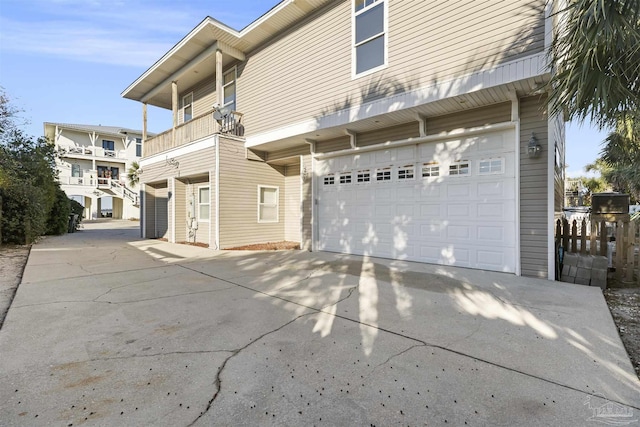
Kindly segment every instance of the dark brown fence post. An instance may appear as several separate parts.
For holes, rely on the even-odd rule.
[[[562,235],[563,247],[564,247],[566,252],[570,252],[569,243],[569,225],[568,221],[565,217],[563,220],[563,231]]]
[[[586,220],[587,219],[583,218],[581,224],[581,233],[580,238],[581,242],[580,253],[582,254],[586,254],[586,245],[587,229]]]
[[[577,247],[577,221],[574,219],[572,223],[571,232],[571,252],[576,253],[578,252]]]
[[[562,232],[561,221],[559,218],[556,222],[556,228],[555,235],[556,247],[561,246],[562,238]]]

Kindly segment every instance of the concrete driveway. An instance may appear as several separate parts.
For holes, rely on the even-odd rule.
[[[288,252],[224,252],[137,238],[137,223],[118,221],[88,225],[79,233],[46,239],[33,247],[22,282],[0,333],[0,426],[79,425],[131,426],[286,425],[584,425],[594,421],[639,425],[640,387],[599,289],[480,271],[326,253]]]

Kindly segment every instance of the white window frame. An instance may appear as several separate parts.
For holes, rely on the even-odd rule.
[[[468,160],[459,160],[461,161],[457,161],[450,164],[448,170],[448,175],[457,177],[460,176],[471,176],[471,172],[472,162]],[[467,173],[460,173],[461,167],[461,166],[466,165],[465,169]],[[456,167],[456,169],[457,173],[452,174],[451,171],[452,173],[451,167]]]
[[[224,103],[222,107],[226,107],[232,105],[232,111],[236,111],[236,104],[237,84],[236,86],[237,78],[237,68],[235,65],[233,68],[223,73],[223,77],[222,82],[223,82],[222,89],[222,98],[224,101],[224,96],[225,90],[229,85],[234,85],[233,101],[228,102]],[[233,72],[233,80],[225,84],[224,81],[224,77]]]
[[[361,169],[363,170],[358,170],[356,173],[356,181],[355,179],[356,184],[363,185],[370,184],[371,182],[371,170],[369,169]],[[365,173],[367,178],[365,181]]]
[[[210,222],[211,214],[211,198],[210,185],[204,186],[197,186],[197,216],[198,222]],[[209,202],[204,204],[201,200],[201,190],[203,190],[206,189],[208,196]],[[208,218],[201,218],[201,206],[207,206],[208,210]]]
[[[414,164],[408,164],[410,165],[405,165],[397,167],[397,172],[396,174],[397,180],[402,182],[415,180],[415,175],[416,175],[415,171],[416,169]],[[405,171],[404,176],[401,177],[401,172]],[[407,172],[409,172],[410,170],[410,177],[407,176]]]
[[[424,178],[429,178],[440,177],[441,175],[441,171],[440,164],[436,162],[426,162],[428,163],[423,163],[421,166],[421,177]],[[425,174],[426,170],[428,174],[426,176]],[[433,173],[436,172],[435,174]]]
[[[182,98],[182,119],[183,123],[185,123],[193,119],[194,115],[193,102],[193,92],[192,92],[185,94]],[[187,121],[185,114],[186,107],[190,107],[191,109],[191,114],[189,119]],[[186,101],[189,96],[191,100],[188,104]]]
[[[356,0],[353,0],[351,5],[352,25],[352,79],[363,77],[376,72],[387,67],[388,65],[388,41],[389,37],[388,24],[388,0],[371,0],[371,3],[356,12]],[[379,5],[382,2],[383,12],[383,30],[382,37],[384,37],[384,50],[383,54],[384,58],[383,64],[361,72],[357,74],[357,61],[356,48],[380,36],[379,34],[368,39],[356,45],[356,17],[361,14]],[[365,0],[366,2],[370,0]]]
[[[279,223],[279,186],[259,185],[257,187],[257,223]],[[276,216],[275,220],[269,219],[262,219],[262,207],[268,204],[261,202],[262,189],[276,189],[275,200],[276,198],[275,207]],[[273,204],[268,206],[274,206]]]
[[[326,187],[335,185],[336,181],[335,176],[334,174],[327,174],[322,177],[322,185]]]
[[[477,167],[478,175],[488,175],[503,174],[505,169],[505,159],[502,157],[494,157],[482,159],[477,161],[478,166]],[[489,162],[489,171],[485,171],[483,172],[481,167],[483,162]],[[497,170],[493,170],[492,163],[496,161],[500,161],[500,168]]]
[[[376,168],[375,173],[375,182],[381,182],[383,183],[388,182],[392,182],[393,180],[393,168],[390,166],[386,166],[388,167],[384,167]],[[379,175],[380,173],[384,174],[382,175],[383,179],[379,179]],[[387,175],[389,179],[384,179]]]
[[[135,156],[138,157],[142,157],[142,138],[135,138]],[[141,154],[139,155],[138,156],[138,151]]]
[[[339,175],[339,184],[342,185],[348,185],[352,184],[353,180],[353,176],[352,172],[340,172]]]

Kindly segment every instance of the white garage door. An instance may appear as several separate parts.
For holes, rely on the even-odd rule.
[[[316,167],[318,225],[316,247],[320,250],[509,272],[515,272],[515,152],[514,131],[501,131],[479,135],[426,143],[319,160]]]

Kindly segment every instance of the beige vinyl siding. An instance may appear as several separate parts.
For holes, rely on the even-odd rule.
[[[389,1],[388,67],[363,78],[352,79],[352,1],[335,2],[263,47],[248,54],[246,61],[238,66],[237,99],[238,110],[243,112],[247,134],[251,135],[355,106],[372,99],[394,95],[507,62],[526,55],[542,52],[544,48],[544,0],[531,1],[519,0],[510,2],[465,0],[454,2]],[[273,104],[278,108],[263,108]]]
[[[344,137],[342,137],[324,141],[319,141],[314,145],[316,145],[315,149],[317,154],[325,153],[347,149],[351,148],[349,135]]]
[[[285,203],[284,230],[284,239],[288,241],[301,242],[301,187],[300,164],[295,164],[285,166],[284,190],[285,192],[284,199]]]
[[[301,249],[310,251],[312,247],[312,206],[313,202],[312,185],[312,155],[306,155],[302,157],[301,171],[302,212]]]
[[[215,81],[215,74],[212,73],[210,78],[193,87],[184,89],[178,87],[180,104],[179,106],[178,119],[179,124],[183,123],[183,108],[182,101],[184,96],[192,92],[193,92],[193,112],[192,116],[195,118],[213,109],[213,107],[217,100],[216,96]]]
[[[310,146],[307,144],[303,144],[305,145],[284,149],[280,150],[276,150],[266,153],[266,161],[272,161],[289,158],[294,156],[297,158],[302,155],[310,154]],[[293,162],[300,162],[297,159]]]
[[[272,166],[264,162],[247,160],[244,155],[244,142],[220,137],[220,183],[219,187],[220,197],[219,221],[220,225],[220,245],[222,249],[256,243],[274,242],[284,240],[285,207],[285,192],[284,167],[278,166]],[[258,185],[279,187],[279,221],[272,223],[258,223]]]
[[[556,114],[550,121],[550,137],[552,140],[550,143],[550,147],[554,147],[554,159],[555,157],[555,148],[557,145],[560,157],[560,166],[556,162],[554,169],[554,209],[556,217],[561,216],[564,205],[564,194],[565,172],[563,167],[565,163],[565,130],[563,118],[561,114]]]
[[[400,140],[419,137],[419,128],[418,121],[397,126],[390,127],[383,129],[378,129],[374,131],[357,134],[356,143],[357,147],[363,147],[365,146],[379,144],[387,142]]]
[[[428,117],[426,123],[426,133],[430,135],[457,130],[468,129],[481,126],[498,123],[507,122],[511,120],[511,104],[507,102],[505,103],[495,104],[480,108],[434,117]]]
[[[187,231],[186,227],[187,215],[186,211],[188,206],[185,202],[186,198],[186,185],[181,179],[175,179],[174,186],[175,208],[175,214],[174,212],[176,228],[175,229],[175,242],[182,242],[187,241]]]
[[[521,272],[523,276],[528,276],[544,278],[548,278],[548,239],[547,210],[548,206],[547,195],[547,167],[546,154],[549,147],[547,135],[548,123],[544,107],[546,103],[546,98],[535,96],[520,99],[520,166],[521,170],[520,193],[520,220]],[[533,131],[539,143],[543,147],[542,156],[535,158],[529,158],[527,154],[527,145]]]

